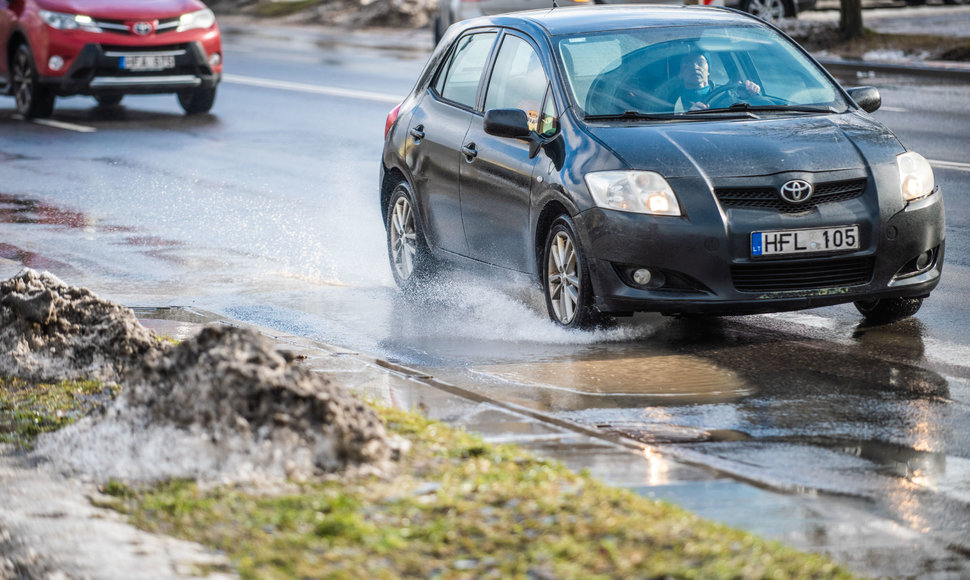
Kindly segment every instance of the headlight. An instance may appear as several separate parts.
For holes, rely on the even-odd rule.
[[[206,8],[198,11],[181,15],[177,32],[179,32],[196,29],[207,29],[211,27],[215,24],[215,16],[211,9]]]
[[[658,173],[646,171],[607,171],[586,174],[585,181],[598,207],[628,212],[667,216],[680,216],[681,212],[677,198],[667,181]]]
[[[897,164],[899,173],[901,192],[903,199],[908,202],[922,198],[932,193],[935,186],[933,171],[928,161],[918,153],[908,152],[897,156]]]
[[[90,16],[61,13],[44,10],[40,10],[39,15],[45,23],[53,28],[61,30],[69,30],[76,29],[100,33],[103,29],[99,28]]]

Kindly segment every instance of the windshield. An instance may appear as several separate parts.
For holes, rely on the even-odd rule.
[[[689,113],[742,110],[747,111],[844,112],[847,105],[836,86],[793,44],[773,31],[756,25],[713,26],[655,27],[560,37],[557,45],[569,92],[574,102],[588,117],[650,118],[685,115]]]

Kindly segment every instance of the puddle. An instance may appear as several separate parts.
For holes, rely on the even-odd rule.
[[[120,245],[137,248],[147,255],[161,259],[174,260],[162,252],[183,246],[182,242],[145,233],[129,226],[122,226],[105,223],[96,216],[55,205],[39,200],[0,193],[0,224],[15,224],[35,226],[46,226],[53,230],[82,231],[84,235],[107,234],[121,234]],[[0,258],[16,261],[26,267],[41,271],[51,271],[68,272],[72,270],[69,264],[14,245],[0,242]]]
[[[528,362],[474,367],[471,371],[496,379],[525,386],[564,392],[564,396],[575,395],[600,398],[623,398],[652,399],[666,404],[733,401],[755,392],[739,375],[699,357],[688,355],[662,355],[647,357],[630,357],[601,360],[563,360],[551,362]]]
[[[599,424],[595,426],[600,430],[617,434],[647,444],[674,443],[686,443],[712,440],[711,433],[705,430],[685,426],[636,422],[616,422],[618,423]]]
[[[9,260],[25,267],[37,270],[47,270],[70,271],[72,270],[71,266],[63,262],[8,244],[0,242],[0,259]]]
[[[824,446],[834,450],[871,461],[881,466],[880,472],[906,478],[916,477],[920,473],[945,471],[945,454],[920,451],[907,446],[871,440],[869,441],[838,441]]]
[[[0,223],[12,223],[50,225],[71,229],[87,229],[93,226],[97,221],[93,218],[83,213],[58,207],[42,201],[17,197],[7,194],[0,193]]]

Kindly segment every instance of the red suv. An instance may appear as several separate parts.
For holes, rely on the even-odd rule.
[[[126,94],[176,93],[180,104],[189,115],[211,110],[222,71],[222,53],[220,33],[213,12],[198,0],[152,0],[148,3],[123,0],[0,0],[0,94],[14,95],[18,112],[28,118],[44,118],[52,113],[55,96],[92,95],[103,105],[117,105]]]

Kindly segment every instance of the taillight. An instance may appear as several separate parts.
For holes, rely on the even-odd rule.
[[[384,135],[386,139],[386,137],[390,129],[396,120],[398,116],[402,104],[399,104],[390,111],[386,119]]]

